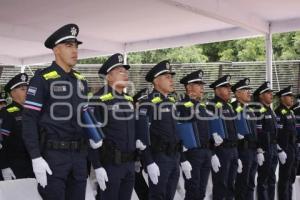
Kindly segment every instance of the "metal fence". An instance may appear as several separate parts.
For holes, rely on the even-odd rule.
[[[176,91],[179,93],[183,92],[184,88],[179,83],[180,78],[194,70],[202,69],[204,72],[204,79],[207,84],[205,86],[208,97],[212,94],[212,90],[207,86],[212,82],[222,75],[229,74],[232,76],[232,83],[235,83],[236,81],[245,77],[249,77],[251,81],[251,86],[256,89],[265,79],[266,75],[265,62],[241,62],[225,63],[219,62],[221,63],[195,63],[173,64],[173,69],[176,73],[174,79]],[[295,93],[300,93],[300,60],[294,61],[279,61],[273,62],[273,87],[275,91],[288,85],[293,85],[293,89]],[[151,84],[147,83],[144,78],[149,69],[154,65],[152,64],[132,64],[129,75],[130,79],[134,84],[134,88],[130,87],[128,92],[132,94],[141,89],[146,87],[151,88]],[[88,80],[91,91],[95,91],[104,85],[103,79],[100,79],[98,75],[98,70],[102,64],[82,64],[76,65],[75,69],[82,73]],[[0,87],[4,86],[10,78],[21,71],[21,67],[11,66],[2,66],[0,68]],[[42,66],[34,66],[26,67],[25,71],[31,77],[37,69],[48,67],[45,65]]]

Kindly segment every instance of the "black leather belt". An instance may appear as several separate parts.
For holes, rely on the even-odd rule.
[[[237,147],[237,142],[233,141],[225,141],[219,146],[221,147],[228,148],[232,148]]]
[[[46,142],[46,147],[47,149],[58,150],[68,150],[73,151],[80,150],[83,146],[82,142],[80,141],[54,141],[50,140]]]

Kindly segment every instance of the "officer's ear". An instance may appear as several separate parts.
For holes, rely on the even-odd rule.
[[[57,55],[59,52],[59,46],[58,48],[59,45],[60,44],[56,45],[57,46],[53,47],[53,49],[52,49],[54,54]]]
[[[187,93],[191,92],[192,88],[193,87],[189,84],[186,84],[185,87],[185,89]]]

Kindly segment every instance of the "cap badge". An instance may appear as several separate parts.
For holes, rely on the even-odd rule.
[[[26,79],[25,75],[21,75],[21,79],[24,83]]]
[[[76,36],[77,32],[77,29],[74,27],[72,27],[70,32],[71,32],[72,37],[73,36]]]
[[[120,63],[123,63],[123,56],[122,55],[118,55],[118,59]]]

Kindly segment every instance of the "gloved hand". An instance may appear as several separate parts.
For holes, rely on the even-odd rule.
[[[215,144],[215,146],[218,146],[222,144],[223,142],[223,140],[221,136],[216,133],[214,133],[212,134]]]
[[[186,178],[186,179],[190,179],[191,177],[192,166],[191,165],[189,161],[183,161],[185,162],[181,162],[181,167],[184,174]]]
[[[211,159],[212,168],[215,173],[218,173],[219,171],[219,169],[221,166],[219,159],[217,156],[218,155],[213,155]]]
[[[95,170],[96,178],[101,190],[103,191],[106,190],[106,182],[108,182],[108,177],[106,171],[103,167],[101,167],[96,169]]]
[[[244,136],[239,133],[238,132],[237,136],[239,140],[245,139],[244,138]]]
[[[262,166],[264,161],[265,161],[264,156],[265,155],[261,152],[257,153],[257,162],[259,166]]]
[[[37,182],[44,188],[46,187],[47,183],[47,172],[49,175],[53,175],[52,174],[51,168],[50,170],[48,163],[41,157],[37,157],[39,158],[32,159],[32,163],[33,171],[35,175]]]
[[[0,142],[0,151],[2,148],[2,144]]]
[[[16,177],[14,173],[11,168],[7,168],[0,170],[2,171],[2,175],[4,180],[9,180],[16,179]]]
[[[283,150],[279,152],[278,155],[279,161],[282,162],[280,163],[284,165],[286,163],[287,155]]]
[[[241,161],[242,160],[238,159],[238,166],[237,171],[239,174],[242,173],[243,166]]]
[[[182,149],[182,151],[185,152],[188,150],[183,144]]]
[[[139,140],[136,140],[136,148],[142,151],[146,148],[146,145],[143,144],[141,140],[137,139]]]
[[[95,143],[93,140],[89,139],[90,146],[94,149],[96,149],[102,146],[103,142],[103,140],[98,141],[100,142]]]
[[[140,161],[135,161],[135,172],[138,173],[142,170],[141,169],[142,165]]]
[[[147,171],[150,178],[150,179],[155,186],[158,182],[158,177],[160,176],[160,172],[159,168],[155,162],[152,163],[147,166]]]

